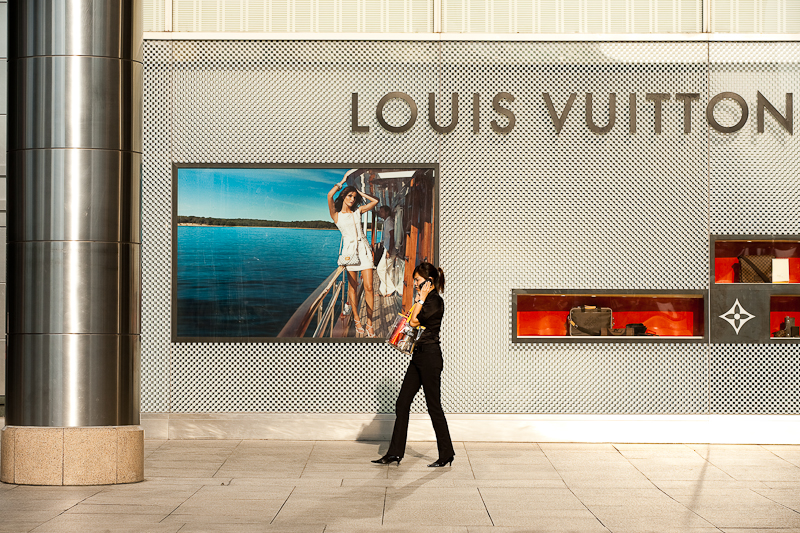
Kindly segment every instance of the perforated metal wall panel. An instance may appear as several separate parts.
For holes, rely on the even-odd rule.
[[[711,402],[710,409],[712,414],[797,414],[800,409],[800,389],[797,385],[800,381],[800,361],[798,345],[789,345],[768,346],[760,345],[713,345],[711,351]]]
[[[172,179],[171,130],[173,93],[172,88],[172,43],[147,42],[144,47],[144,88],[142,210],[142,378],[141,403],[143,412],[169,412],[170,359],[172,348],[170,343],[172,235],[171,227],[172,199]]]
[[[795,92],[795,101],[800,95],[800,43],[713,43],[710,48],[711,69],[710,80],[712,95],[727,91],[739,94],[747,102],[749,117],[744,127],[735,133],[722,133],[712,130],[710,135],[711,157],[711,231],[717,234],[795,234],[800,232],[800,181],[797,176],[800,165],[800,132],[790,135],[768,112],[764,113],[764,134],[757,132],[757,91],[761,93],[785,116],[786,93]],[[723,125],[732,126],[741,118],[741,108],[732,100],[726,100],[717,105],[716,114]],[[794,128],[800,127],[800,102],[794,102]]]
[[[796,232],[798,185],[789,183],[791,160],[782,149],[751,150],[749,159],[728,160],[727,144],[749,142],[745,139],[710,139],[703,112],[710,96],[744,81],[722,79],[727,65],[709,62],[708,43],[309,42],[154,41],[146,43],[145,80],[143,405],[145,411],[365,413],[391,412],[407,360],[385,346],[367,344],[171,344],[171,163],[439,163],[440,167],[440,262],[449,279],[445,297],[443,403],[448,413],[709,413],[710,346],[703,344],[511,344],[511,290],[516,288],[611,289],[708,289],[708,233]],[[752,201],[729,186],[732,175],[744,175],[755,165],[781,169],[751,179],[790,189],[772,216],[750,212],[727,218],[728,203]],[[375,117],[376,102],[391,90],[409,93],[421,110],[416,125],[403,135],[383,131]],[[427,93],[437,93],[439,124],[449,122],[450,93],[459,92],[460,121],[454,132],[439,136],[427,123]],[[753,96],[757,87],[797,86],[797,77],[767,82],[783,68],[766,61],[748,66],[751,83],[738,90]],[[511,134],[494,133],[489,120],[506,121],[492,110],[492,96],[502,91],[515,95],[502,105],[514,111],[517,122]],[[602,127],[608,120],[609,93],[617,94],[616,123],[608,134],[591,133],[585,121],[586,93],[593,93],[593,122]],[[557,134],[541,94],[548,93],[560,114],[572,92],[577,97],[561,133]],[[359,93],[361,124],[370,126],[369,134],[350,134],[350,94]],[[748,396],[724,412],[772,412],[773,405]],[[693,107],[690,133],[684,133],[683,105],[675,93],[700,93]],[[663,105],[661,133],[656,134],[655,108],[646,93],[670,93]],[[472,93],[481,94],[480,132],[472,133]],[[403,123],[409,111],[395,102],[385,112],[390,123]],[[784,44],[757,57],[797,57],[793,44]],[[637,133],[630,133],[629,94],[637,101]],[[779,192],[754,197],[764,207]],[[798,353],[796,345],[783,347],[779,357]],[[791,400],[781,408],[798,413],[800,404]],[[716,378],[712,390],[723,390],[724,378]],[[743,347],[748,355],[768,352]],[[413,410],[425,410],[419,396]],[[730,174],[714,170],[734,165]]]

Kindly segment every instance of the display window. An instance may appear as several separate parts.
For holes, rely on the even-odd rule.
[[[184,165],[174,167],[173,250],[173,342],[378,341],[387,338],[398,314],[412,306],[412,270],[423,261],[437,263],[437,168],[433,165],[308,165],[304,166]]]
[[[717,238],[713,243],[713,281],[717,284],[762,283],[800,283],[800,239],[782,238],[771,239],[757,238]]]
[[[631,293],[603,293],[583,291],[529,291],[517,290],[513,292],[514,320],[514,341],[542,342],[557,339],[572,341],[599,340],[698,340],[705,338],[705,297],[703,293],[652,292],[647,291]]]
[[[789,340],[800,341],[800,294],[793,295],[772,295],[770,298],[770,337],[774,340]]]

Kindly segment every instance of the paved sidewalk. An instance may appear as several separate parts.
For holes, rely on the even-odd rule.
[[[401,466],[372,465],[369,461],[383,454],[387,443],[229,440],[147,441],[146,446],[146,481],[140,484],[91,487],[31,487],[0,484],[0,531],[49,533],[76,532],[280,532],[303,533],[415,532],[426,533],[555,532],[673,532],[800,533],[800,446],[637,445],[623,444],[456,443],[456,458],[452,468],[430,469],[425,466],[435,458],[435,442],[412,442]]]

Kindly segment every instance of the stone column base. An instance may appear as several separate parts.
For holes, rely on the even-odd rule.
[[[5,426],[0,433],[0,482],[24,485],[94,485],[132,483],[144,480],[144,429],[140,426],[112,426],[67,428],[55,427]]]

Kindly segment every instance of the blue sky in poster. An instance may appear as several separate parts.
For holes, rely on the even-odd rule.
[[[295,168],[277,169],[255,168],[178,168],[178,215],[221,218],[237,218],[288,221],[330,220],[326,197],[327,193],[336,182],[340,181],[348,169],[329,169]]]

